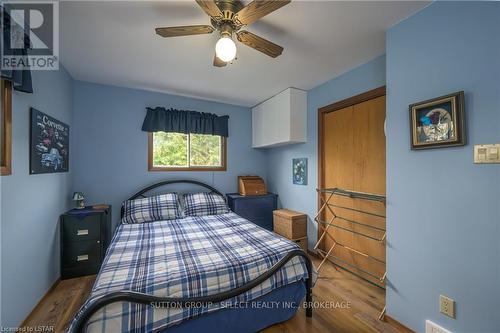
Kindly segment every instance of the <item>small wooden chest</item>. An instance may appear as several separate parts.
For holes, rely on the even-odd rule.
[[[273,211],[274,219],[273,231],[291,240],[295,240],[300,239],[307,237],[307,215],[302,213],[297,212],[286,209],[282,209]]]
[[[238,178],[239,194],[243,196],[251,196],[264,195],[268,193],[266,186],[262,178],[258,176],[239,176]]]

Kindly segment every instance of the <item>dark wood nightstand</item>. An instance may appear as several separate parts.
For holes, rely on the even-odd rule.
[[[273,231],[273,211],[277,209],[277,194],[267,193],[269,194],[254,196],[244,196],[237,194],[227,194],[228,204],[231,210],[242,217],[268,230]]]
[[[103,261],[104,255],[111,238],[111,206],[101,207],[94,209],[91,205],[82,209],[73,209],[61,215],[60,219],[61,249],[61,279],[65,279],[87,275],[97,274]]]

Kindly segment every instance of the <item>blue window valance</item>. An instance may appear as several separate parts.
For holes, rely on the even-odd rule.
[[[214,114],[186,110],[166,109],[162,107],[158,107],[154,108],[146,108],[147,113],[142,126],[142,130],[148,132],[155,132],[162,131],[166,132],[202,134],[219,135],[219,136],[228,137],[228,122],[229,116],[218,116]]]
[[[21,27],[17,24],[12,24],[10,17],[3,7],[0,7],[2,14],[2,21],[1,23],[3,36],[3,45],[1,45],[0,60],[0,64],[3,60],[1,56],[6,55],[25,58],[28,56],[27,51],[30,47],[29,35],[23,31],[23,27]],[[9,69],[2,69],[0,73],[1,78],[12,82],[12,87],[16,90],[28,93],[33,93],[31,74],[29,67],[13,70]],[[24,39],[24,48],[11,48],[11,33],[12,33]]]

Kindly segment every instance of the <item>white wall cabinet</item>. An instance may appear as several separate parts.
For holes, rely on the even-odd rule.
[[[289,88],[252,108],[252,118],[253,148],[269,148],[289,144],[306,142],[307,136],[307,92],[294,88]]]

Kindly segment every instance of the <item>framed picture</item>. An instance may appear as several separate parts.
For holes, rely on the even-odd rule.
[[[30,131],[30,174],[54,173],[63,172],[67,172],[69,168],[69,126],[66,124],[38,110],[31,108],[30,112],[31,114],[30,118],[31,122]]]
[[[464,92],[460,91],[452,94],[413,104],[409,106],[410,119],[411,147],[412,150],[435,148],[465,145],[466,141],[464,107]]]
[[[307,177],[307,158],[294,158],[292,161],[293,184],[300,185],[307,185],[308,178]]]

